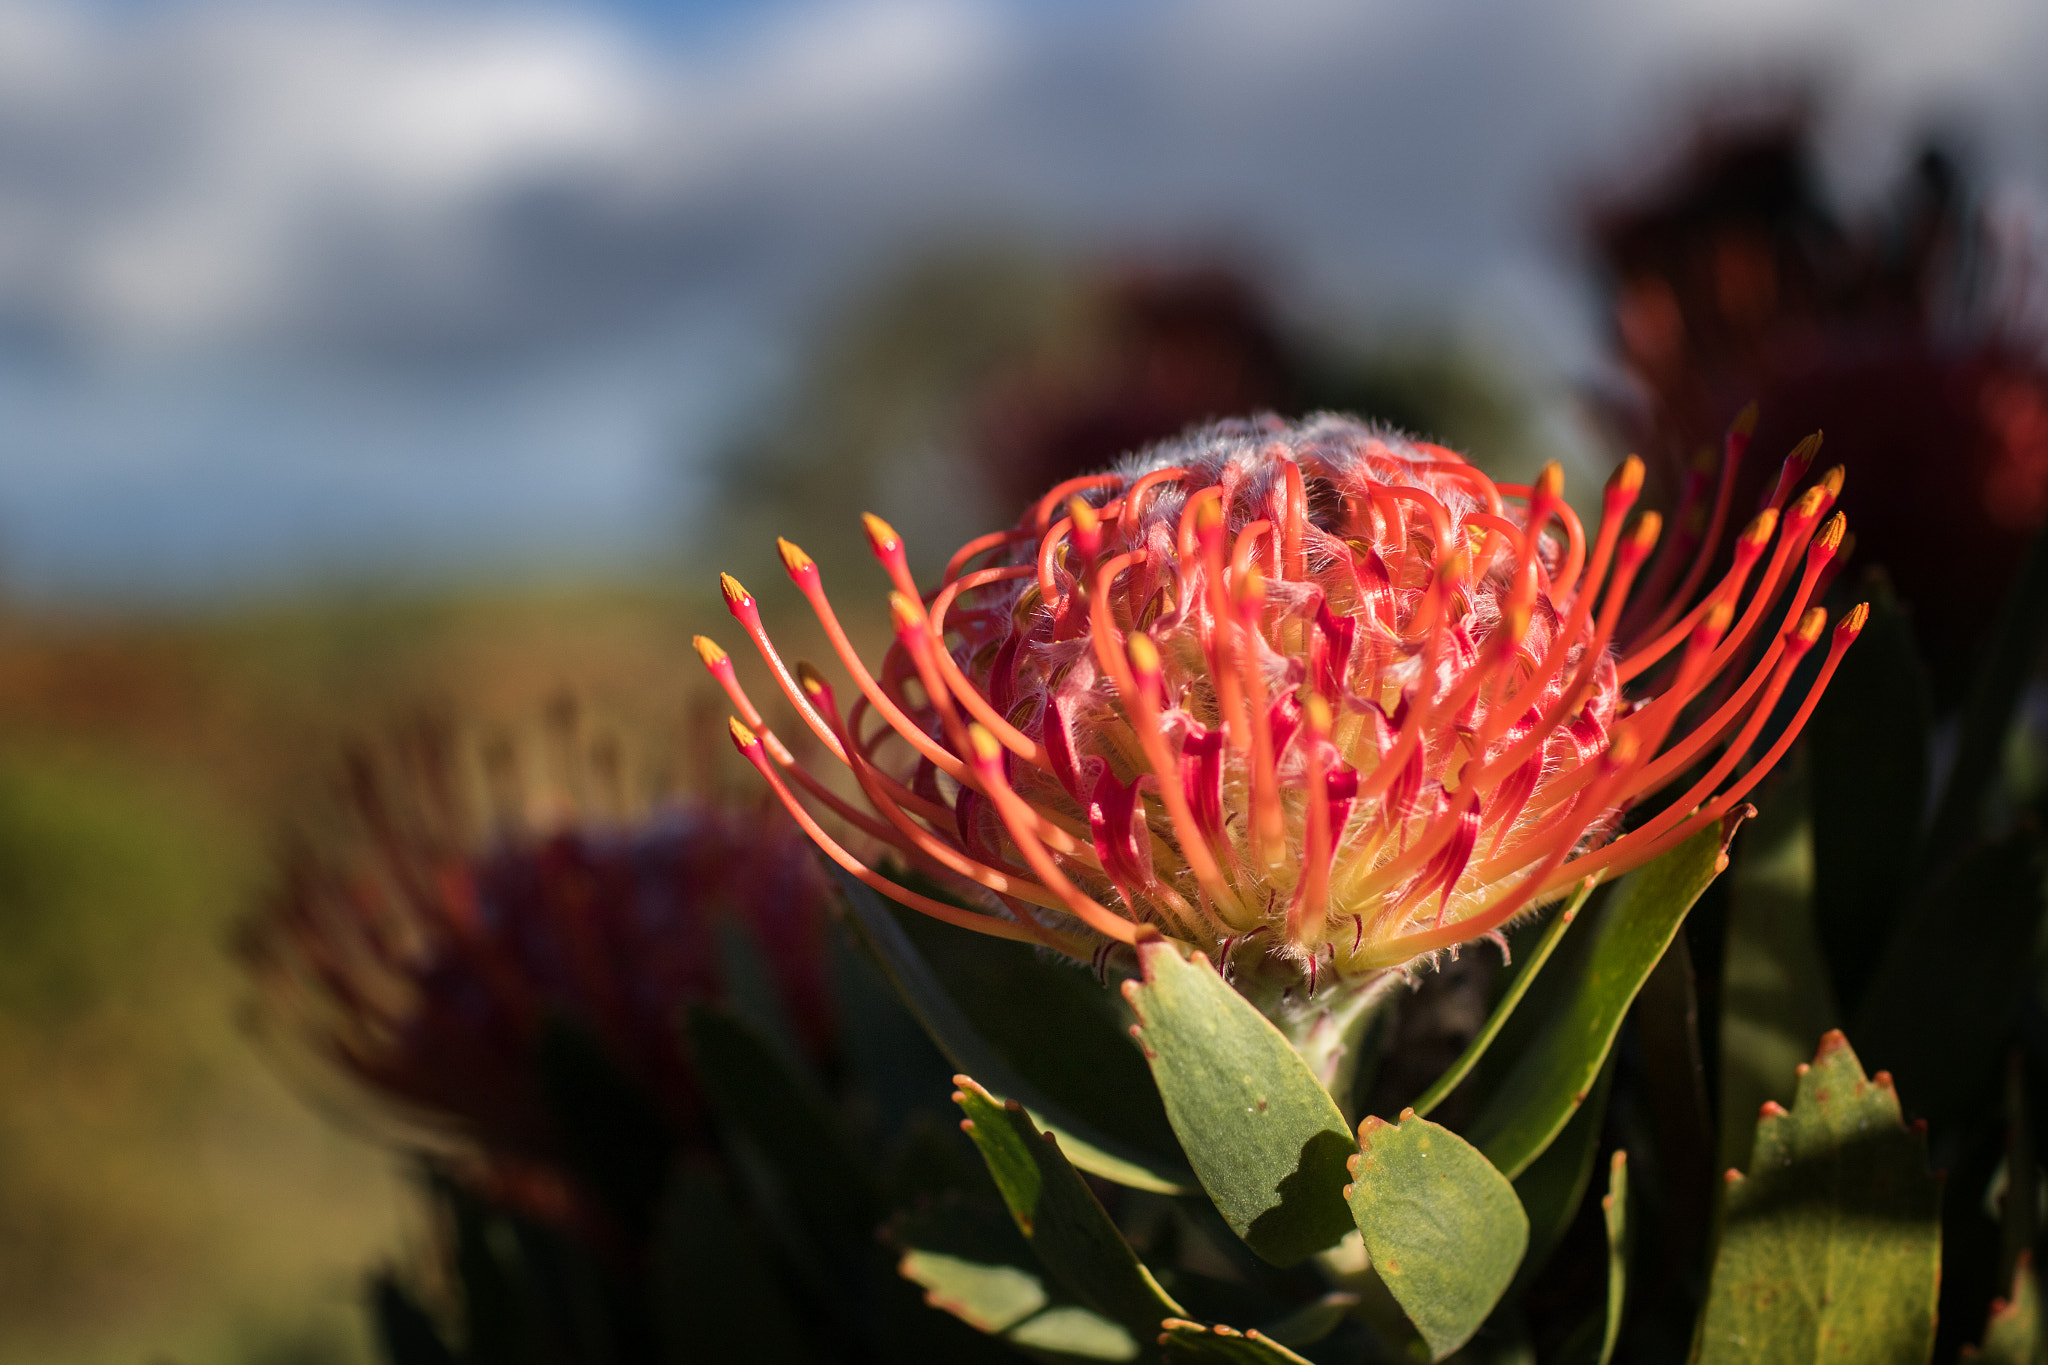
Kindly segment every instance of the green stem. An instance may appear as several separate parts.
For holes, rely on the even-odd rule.
[[[1411,1107],[1417,1116],[1426,1116],[1446,1098],[1469,1074],[1487,1050],[1521,1000],[1598,883],[1596,876],[1587,879],[1558,916],[1550,923],[1524,967],[1515,977],[1483,1027],[1460,1056]]]

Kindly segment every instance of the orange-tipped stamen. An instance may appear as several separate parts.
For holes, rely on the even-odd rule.
[[[1285,855],[1285,836],[1263,663],[1258,656],[1260,618],[1264,607],[1264,578],[1254,567],[1240,577],[1235,592],[1233,632],[1242,643],[1236,652],[1240,681],[1250,714],[1252,777],[1251,816],[1254,856],[1269,869],[1278,867]]]
[[[872,513],[862,513],[862,522],[873,554],[882,564],[896,590],[914,599],[922,598],[909,569],[906,551],[900,536],[890,524]]]
[[[912,909],[954,925],[993,936],[1026,942],[1042,942],[1040,936],[1021,924],[966,910],[917,894],[869,870],[828,835],[781,780],[752,731],[734,717],[729,723],[735,746],[764,777],[790,814],[828,857],[869,887]],[[1073,957],[1085,960],[1086,954],[1071,945],[1063,947]]]
[[[1782,508],[1794,489],[1806,476],[1822,444],[1822,433],[1816,431],[1800,441],[1784,462],[1776,485],[1767,504],[1773,510]]]
[[[757,729],[765,725],[762,716],[740,688],[729,654],[707,637],[700,634],[693,637],[693,647],[709,673],[720,685],[748,725]]]
[[[765,631],[754,599],[733,575],[723,572],[720,577],[722,592],[730,612],[741,625],[770,669],[783,693],[821,741],[843,761],[844,755],[830,730],[804,697],[793,676]]]
[[[1725,601],[1732,605],[1738,602],[1751,572],[1777,529],[1779,517],[1775,510],[1767,508],[1756,516],[1737,540],[1730,569],[1719,586],[1681,619],[1649,643],[1632,650],[1619,667],[1619,676],[1624,682],[1639,675],[1660,660],[1674,647],[1685,639],[1716,601]]]
[[[1059,868],[1056,861],[1036,836],[1028,807],[1009,785],[1002,772],[1002,747],[995,737],[977,726],[970,732],[974,766],[981,777],[983,788],[1010,832],[1010,836],[1041,883],[1061,899],[1064,908],[1100,934],[1124,943],[1136,942],[1136,929],[1132,922],[1107,909],[1079,889]]]
[[[1235,922],[1243,918],[1243,908],[1235,891],[1231,888],[1190,807],[1180,781],[1180,766],[1169,749],[1155,700],[1164,669],[1155,645],[1146,635],[1136,634],[1129,640],[1128,651],[1133,683],[1127,693],[1137,738],[1156,781],[1158,794],[1171,822],[1182,853],[1207,896],[1221,914]]]

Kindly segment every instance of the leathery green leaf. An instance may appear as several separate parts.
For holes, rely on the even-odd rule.
[[[1608,1192],[1601,1201],[1608,1242],[1608,1287],[1604,1329],[1598,1361],[1599,1365],[1609,1365],[1619,1341],[1626,1300],[1626,1271],[1628,1240],[1627,1194],[1627,1152],[1618,1149],[1612,1156]]]
[[[1796,754],[1758,796],[1759,816],[1746,827],[1733,851],[1719,1021],[1720,1129],[1717,1146],[1719,1169],[1748,1166],[1758,1108],[1767,1100],[1789,1105],[1795,1096],[1797,1066],[1808,1058],[1819,1037],[1842,1022],[1814,926],[1813,890],[1815,874],[1805,755]]]
[[[1595,1082],[1594,1090],[1550,1147],[1513,1180],[1513,1185],[1530,1223],[1530,1242],[1511,1294],[1525,1288],[1540,1272],[1567,1232],[1591,1185],[1615,1067],[1612,1055]]]
[[[1696,1357],[1704,1365],[1735,1365],[1739,1362],[1854,1362],[1858,1365],[1923,1365],[1932,1350],[1940,1269],[1940,1180],[1928,1171],[1925,1134],[1906,1127],[1888,1074],[1868,1079],[1841,1032],[1825,1035],[1812,1065],[1803,1067],[1791,1111],[1769,1102],[1762,1109],[1748,1177],[1731,1171],[1725,1189],[1724,1231],[1714,1267]]]
[[[2017,577],[2007,590],[1986,654],[1977,669],[1965,707],[1955,756],[1923,846],[1922,866],[1934,866],[1978,834],[1985,806],[1997,777],[2000,754],[2048,623],[2048,532],[2038,532]]]
[[[901,999],[952,1064],[1024,1105],[1041,1127],[1058,1133],[1066,1156],[1085,1171],[1117,1183],[1167,1194],[1189,1193],[1196,1183],[1182,1157],[1150,1148],[1116,1129],[1121,1126],[1034,1082],[1015,1061],[988,1031],[999,1023],[984,1009],[978,1021],[959,997],[964,992],[940,974],[875,892],[835,867],[835,873],[852,913],[847,921]],[[1107,1074],[1118,1074],[1131,1049],[1112,1024],[1094,1028],[1095,1021],[1082,1017],[1078,1027],[1063,1019],[1061,1052],[1085,1052]],[[1072,970],[1039,961],[1031,948],[1013,948],[1004,969],[1013,975],[1057,972],[1062,979],[1045,996],[1070,1003]],[[1017,1020],[1035,1044],[1045,1036],[1043,1020]],[[1152,1095],[1126,1085],[1133,1106],[1153,1104]],[[976,936],[948,929],[966,939]]]
[[[1394,1124],[1369,1116],[1359,1129],[1360,1151],[1349,1160],[1355,1180],[1344,1191],[1373,1267],[1427,1345],[1432,1360],[1442,1360],[1472,1337],[1494,1308],[1512,1280],[1528,1243],[1529,1222],[1511,1183],[1480,1152],[1454,1133],[1408,1111]]]
[[[1256,1254],[1275,1265],[1290,1266],[1340,1240],[1353,1226],[1342,1196],[1346,1160],[1356,1149],[1340,1111],[1306,1064],[1275,1027],[1222,979],[1202,953],[1185,959],[1173,944],[1154,937],[1137,945],[1143,980],[1125,983],[1125,996],[1138,1016],[1137,1035],[1176,1133],[1203,1188],[1226,1221]]]
[[[1597,878],[1588,878],[1566,905],[1554,915],[1527,962],[1523,962],[1482,1028],[1455,1062],[1411,1106],[1418,1115],[1426,1116],[1458,1087],[1482,1059],[1553,954],[1561,938],[1579,914],[1597,885]]]
[[[1311,1365],[1305,1358],[1254,1329],[1243,1333],[1226,1326],[1208,1326],[1176,1318],[1165,1323],[1159,1341],[1165,1360],[1176,1365]]]
[[[1813,874],[1811,923],[1824,953],[1834,995],[1852,1014],[1876,970],[1915,874],[1917,847],[1928,786],[1930,704],[1908,613],[1900,606],[1881,570],[1871,569],[1857,589],[1871,609],[1863,629],[1813,713],[1806,733]]]
[[[1991,1100],[1997,1091],[2000,1044],[2031,981],[2034,950],[2048,906],[2043,890],[2048,845],[2033,822],[2024,822],[1958,860],[1936,884],[1906,907],[1850,1030],[1872,1063],[1891,1070],[1938,1134]]]
[[[964,1075],[956,1077],[955,1100],[967,1118],[964,1126],[977,1146],[1017,1226],[1042,1263],[1080,1303],[1138,1333],[1155,1333],[1163,1319],[1184,1313],[1142,1264],[1075,1169],[1065,1158],[1054,1135],[1040,1132],[1017,1102],[1004,1102]]]
[[[1981,1362],[1985,1365],[2039,1365],[2048,1358],[2048,1340],[2044,1340],[2041,1297],[2029,1254],[2022,1253],[2017,1263],[2010,1295],[1993,1302],[1982,1347],[1963,1347],[1962,1359]]]
[[[1603,908],[1581,977],[1569,995],[1569,1006],[1542,1029],[1471,1126],[1471,1140],[1509,1178],[1519,1175],[1555,1139],[1590,1092],[1632,1002],[1670,944],[1691,907],[1726,863],[1726,843],[1735,826],[1733,821],[1709,829],[1624,878]]]
[[[925,1302],[980,1331],[1048,1361],[1093,1360],[1132,1361],[1145,1354],[1140,1338],[1110,1319],[1079,1304],[1047,1272],[1009,1218],[1001,1212],[955,1198],[940,1201],[898,1219],[889,1231],[890,1240],[901,1250],[898,1273],[925,1290]]]

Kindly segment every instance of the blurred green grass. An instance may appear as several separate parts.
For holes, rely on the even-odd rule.
[[[357,1303],[366,1269],[414,1254],[422,1238],[402,1163],[311,1107],[237,1019],[248,999],[227,947],[232,927],[263,891],[282,818],[314,796],[345,736],[373,733],[428,700],[481,723],[527,721],[564,688],[600,711],[685,747],[701,672],[689,649],[691,623],[705,618],[674,594],[627,585],[573,584],[438,595],[330,599],[171,619],[8,615],[0,624],[0,1365],[159,1361],[326,1365],[370,1360]],[[670,766],[702,767],[710,757],[686,752]]]

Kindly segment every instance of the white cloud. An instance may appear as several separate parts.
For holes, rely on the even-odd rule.
[[[1836,157],[1849,180],[1890,170],[1900,134],[1928,113],[1977,117],[1997,167],[2039,176],[2048,126],[2048,11],[2019,0],[1928,6],[1896,0],[1567,0],[1488,6],[1409,0],[1202,0],[1052,7],[978,0],[814,0],[775,6],[710,46],[651,42],[605,10],[403,5],[399,0],[189,0],[159,9],[0,0],[0,473],[0,510],[51,565],[154,541],[98,531],[196,502],[140,490],[248,488],[250,509],[316,488],[412,527],[405,480],[369,478],[393,457],[446,466],[445,507],[465,477],[511,537],[583,479],[589,509],[638,507],[737,392],[729,363],[892,251],[966,225],[1099,244],[1127,239],[1237,241],[1279,265],[1312,307],[1421,303],[1509,334],[1555,372],[1586,363],[1593,345],[1560,244],[1569,186],[1649,146],[1711,74],[1762,65],[1819,69],[1836,83]],[[599,406],[614,412],[599,460],[575,440]],[[200,539],[232,564],[238,532],[225,514]],[[80,513],[136,489],[126,520]]]
[[[554,193],[594,219],[688,214],[688,200],[722,175],[753,174],[776,144],[865,126],[893,103],[934,99],[963,74],[988,25],[963,6],[900,0],[823,6],[791,15],[715,65],[637,48],[622,27],[592,12],[406,9],[393,5],[224,3],[135,15],[90,14],[51,0],[0,0],[0,310],[74,341],[114,347],[208,344],[323,327],[327,310],[360,315],[366,288],[412,319],[426,307],[487,309],[486,294],[522,288],[497,273],[499,215],[521,195]]]

